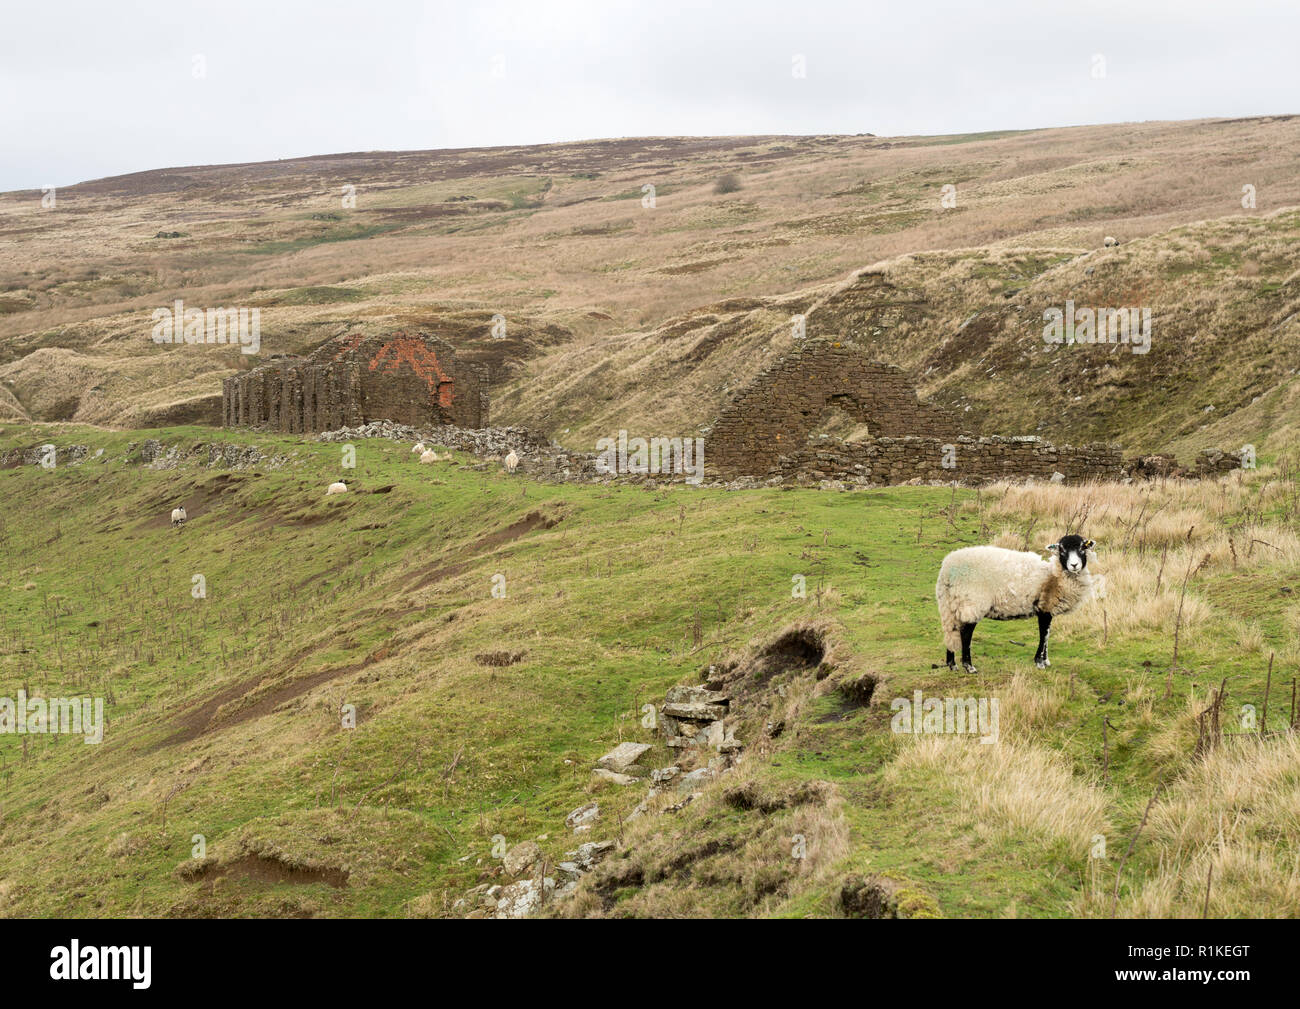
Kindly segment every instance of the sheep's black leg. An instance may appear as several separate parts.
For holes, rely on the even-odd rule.
[[[1052,614],[1039,612],[1038,619],[1040,639],[1035,659],[1036,666],[1041,669],[1050,666],[1050,662],[1048,658],[1048,640],[1052,618]]]
[[[945,651],[945,663],[949,669],[955,669],[955,657],[953,651]]]
[[[962,652],[962,664],[966,672],[972,674],[977,672],[972,663],[970,649],[973,632],[976,625],[973,623],[967,623],[962,625],[960,629]]]

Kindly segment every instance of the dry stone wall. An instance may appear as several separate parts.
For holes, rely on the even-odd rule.
[[[385,335],[341,337],[326,343],[309,357],[284,359],[227,379],[223,382],[222,413],[224,426],[263,426],[284,432],[320,432],[382,420],[414,426],[450,424],[466,428],[485,428],[489,421],[488,377],[485,366],[458,360],[451,345],[431,334],[400,331]]]
[[[1052,478],[1057,474],[1072,483],[1093,479],[1121,479],[1126,473],[1121,449],[1114,445],[1055,446],[1035,437],[1004,438],[1000,437],[977,438],[962,436],[949,441],[922,437],[884,438],[848,443],[827,441],[821,444],[810,444],[781,460],[777,473],[785,479],[854,481],[893,485],[917,481],[924,483],[955,481],[971,485],[1011,478]]]

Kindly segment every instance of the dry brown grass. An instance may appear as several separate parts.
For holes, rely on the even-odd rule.
[[[1107,831],[1106,799],[1100,791],[1075,777],[1066,761],[1057,753],[1028,741],[1007,739],[987,745],[953,735],[920,735],[907,737],[884,777],[887,784],[901,784],[909,780],[940,781],[958,793],[963,816],[971,820],[978,837],[993,845],[1031,840],[1044,845],[1060,844],[1074,856],[1085,856],[1092,836]],[[1033,710],[1011,719],[1022,726],[1034,718]]]
[[[1062,633],[1132,635],[1160,630],[1171,635],[1181,613],[1181,627],[1194,634],[1213,614],[1198,586],[1201,576],[1234,572],[1286,570],[1300,563],[1300,537],[1284,519],[1258,519],[1228,527],[1222,519],[1229,514],[1263,515],[1282,505],[1291,491],[1286,481],[1273,479],[1276,470],[1265,468],[1257,485],[1248,484],[1238,474],[1216,480],[1170,480],[1127,484],[1111,482],[1069,487],[1043,482],[993,485],[965,507],[993,528],[1006,521],[992,541],[1007,548],[1036,550],[1068,531],[1081,530],[1098,544],[1089,566],[1097,586],[1096,601],[1062,623]],[[1264,633],[1255,621],[1237,620],[1230,630],[1243,652],[1258,652],[1264,649]],[[1190,571],[1194,574],[1184,597],[1183,582]],[[1034,515],[1032,528],[1023,518]]]
[[[1292,733],[1265,738],[1245,737],[1229,740],[1191,767],[1153,807],[1147,828],[1149,840],[1160,847],[1159,871],[1119,903],[1119,916],[1144,918],[1201,917],[1205,910],[1206,887],[1209,879],[1208,917],[1257,917],[1264,907],[1293,915],[1300,902],[1300,737]],[[1089,913],[1101,913],[1095,900],[1082,908]]]
[[[424,318],[460,347],[480,348],[487,335],[463,326],[463,313],[503,313],[526,336],[511,360],[527,369],[495,390],[494,412],[501,421],[533,424],[578,447],[615,425],[685,433],[712,420],[727,392],[790,346],[789,320],[864,266],[879,264],[900,287],[921,292],[922,312],[879,330],[851,306],[831,304],[808,320],[816,330],[857,338],[883,358],[931,373],[932,393],[973,397],[972,422],[1009,434],[1032,429],[1039,416],[1069,428],[1096,411],[1073,407],[1070,396],[999,414],[999,397],[968,377],[966,364],[933,368],[934,347],[976,309],[999,306],[1001,328],[1012,336],[1003,289],[1028,285],[1040,301],[1095,286],[1084,268],[1137,289],[1176,273],[1165,294],[1176,311],[1206,331],[1240,316],[1272,325],[1285,319],[1285,304],[1250,307],[1260,283],[1276,284],[1297,269],[1289,235],[1269,228],[1270,203],[1247,217],[1233,199],[1244,179],[1293,180],[1300,172],[1300,124],[1285,119],[1245,122],[1152,123],[1037,131],[984,138],[771,138],[623,141],[498,150],[275,163],[252,180],[227,167],[187,171],[186,186],[148,175],[63,189],[52,212],[25,193],[0,200],[0,292],[22,310],[0,314],[0,336],[17,358],[40,343],[98,359],[115,381],[93,379],[80,360],[61,364],[57,381],[42,382],[15,363],[0,369],[22,409],[43,420],[57,404],[70,404],[77,420],[128,425],[138,421],[142,400],[165,404],[216,391],[228,370],[257,362],[184,351],[161,356],[147,342],[149,310],[182,296],[189,305],[239,304],[310,285],[351,285],[366,297],[346,304],[271,305],[262,311],[265,353],[296,353],[347,325],[391,327]],[[988,358],[996,379],[1023,369],[1021,344],[1003,341]],[[1244,266],[1240,276],[1176,275],[1184,267],[1215,267],[1224,255]],[[1144,244],[1145,236],[1225,215],[1233,219]],[[714,193],[719,176],[740,172],[742,193]],[[1067,262],[1098,247],[1104,233],[1119,234],[1124,246]],[[357,209],[342,209],[337,184],[357,184]],[[939,207],[939,186],[958,185],[958,209]],[[640,187],[650,181],[660,189],[654,210],[641,208]],[[321,241],[374,228],[390,229],[360,241]],[[726,299],[766,299],[760,308],[716,307]],[[661,327],[705,315],[678,335]],[[183,232],[181,240],[155,239],[158,230]],[[476,210],[445,201],[469,195]],[[1157,431],[1124,435],[1156,442]]]

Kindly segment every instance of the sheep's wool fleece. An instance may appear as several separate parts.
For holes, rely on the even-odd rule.
[[[977,546],[957,550],[947,555],[942,563],[936,587],[936,595],[946,627],[977,622],[983,618],[1004,619],[1028,616],[1036,609],[1056,615],[1068,613],[1086,600],[1091,590],[1091,576],[1086,570],[1075,576],[1065,574],[1055,556],[1048,561],[1037,554],[989,546]]]

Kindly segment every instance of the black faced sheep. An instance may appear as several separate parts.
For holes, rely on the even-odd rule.
[[[185,508],[182,506],[173,509],[171,513],[171,524],[173,528],[178,528],[187,521],[187,514]]]
[[[1034,662],[1039,669],[1049,666],[1047,643],[1052,617],[1071,612],[1088,599],[1092,589],[1091,575],[1086,571],[1088,553],[1096,544],[1077,535],[1067,535],[1044,549],[1052,553],[1047,561],[1035,553],[985,546],[968,547],[951,552],[943,560],[936,586],[936,596],[946,648],[945,663],[955,669],[954,654],[960,647],[962,665],[968,673],[976,673],[970,654],[971,640],[976,623],[985,618],[1001,620],[1038,616],[1040,641]]]

